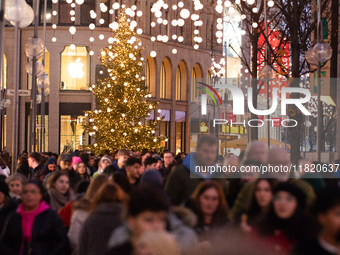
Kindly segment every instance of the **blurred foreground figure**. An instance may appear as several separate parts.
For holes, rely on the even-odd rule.
[[[297,255],[333,255],[340,254],[340,188],[335,186],[336,187],[329,187],[323,190],[318,194],[317,199],[315,205],[315,212],[317,220],[321,227],[321,230],[318,236],[307,240],[299,245],[293,250],[292,254]]]

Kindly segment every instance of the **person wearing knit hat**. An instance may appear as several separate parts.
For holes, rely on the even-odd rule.
[[[57,160],[55,158],[51,157],[47,160],[47,161],[44,166],[45,168],[48,172],[49,173],[50,173],[56,170],[57,168]]]
[[[291,249],[297,244],[313,233],[315,233],[316,227],[314,223],[309,216],[305,213],[306,201],[306,196],[302,190],[294,184],[286,182],[278,184],[273,193],[273,199],[268,212],[264,219],[258,222],[257,226],[255,228],[255,236],[253,232],[251,234],[258,244],[268,248],[268,254],[288,254]]]
[[[75,155],[72,159],[72,166],[75,171],[76,171],[77,165],[78,163],[82,161],[80,157],[76,156]]]

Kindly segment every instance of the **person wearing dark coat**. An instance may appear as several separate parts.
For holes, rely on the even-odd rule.
[[[17,172],[21,173],[22,174],[28,178],[30,173],[29,168],[28,161],[26,157],[22,157],[22,156],[18,158]]]
[[[44,167],[39,164],[39,163],[41,159],[41,155],[37,152],[33,152],[28,155],[28,162],[30,169],[31,167],[29,178],[31,180],[35,180],[42,184],[47,173],[47,172]]]
[[[0,244],[0,255],[18,254],[23,255],[29,254],[42,255],[46,254],[53,255],[67,254],[70,252],[69,243],[64,226],[61,219],[55,211],[51,210],[47,204],[42,200],[43,196],[43,190],[40,184],[35,181],[30,181],[23,187],[22,203],[15,212],[11,215],[7,225],[4,230],[3,240]]]
[[[321,230],[318,235],[310,238],[302,242],[296,246],[293,250],[291,254],[296,255],[334,255],[339,254],[340,248],[340,218],[339,214],[340,210],[340,188],[337,186],[331,186],[321,190],[318,194],[316,201],[314,205],[314,212],[320,226],[321,226]]]
[[[77,183],[81,180],[81,176],[72,168],[72,159],[71,155],[65,154],[61,156],[60,169],[61,170],[63,170],[67,172],[69,177],[69,183],[71,188],[74,189]]]
[[[11,213],[15,211],[17,207],[17,203],[12,199],[10,197],[9,192],[9,188],[7,184],[3,181],[0,181],[0,231],[1,229],[2,230],[4,226],[7,219]]]
[[[77,249],[76,253],[80,255],[89,255],[106,254],[107,250],[107,243],[112,232],[123,224],[124,220],[125,208],[124,204],[126,204],[126,196],[122,189],[117,184],[109,183],[103,186],[99,189],[92,206],[92,209],[89,216],[85,221],[80,233],[78,249]]]

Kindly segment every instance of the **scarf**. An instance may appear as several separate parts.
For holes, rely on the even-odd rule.
[[[22,226],[24,239],[29,243],[31,242],[31,238],[32,234],[34,220],[37,215],[49,209],[49,206],[43,201],[41,201],[40,204],[36,210],[31,212],[26,212],[25,213],[23,204],[21,204],[18,206],[17,213],[21,215],[22,219]]]
[[[68,202],[74,199],[74,194],[72,189],[70,187],[68,191],[65,195],[64,195],[59,192],[58,190],[53,187],[51,187],[48,192],[50,196],[50,206],[53,210],[57,211],[61,208],[65,206]]]

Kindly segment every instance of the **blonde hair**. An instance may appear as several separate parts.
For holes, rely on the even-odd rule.
[[[138,249],[143,249],[147,248],[148,249],[150,253],[160,255],[180,255],[181,253],[177,243],[173,235],[164,231],[151,231],[153,232],[148,232],[140,236],[136,243],[136,248],[135,246],[137,253],[135,254],[139,255]]]

